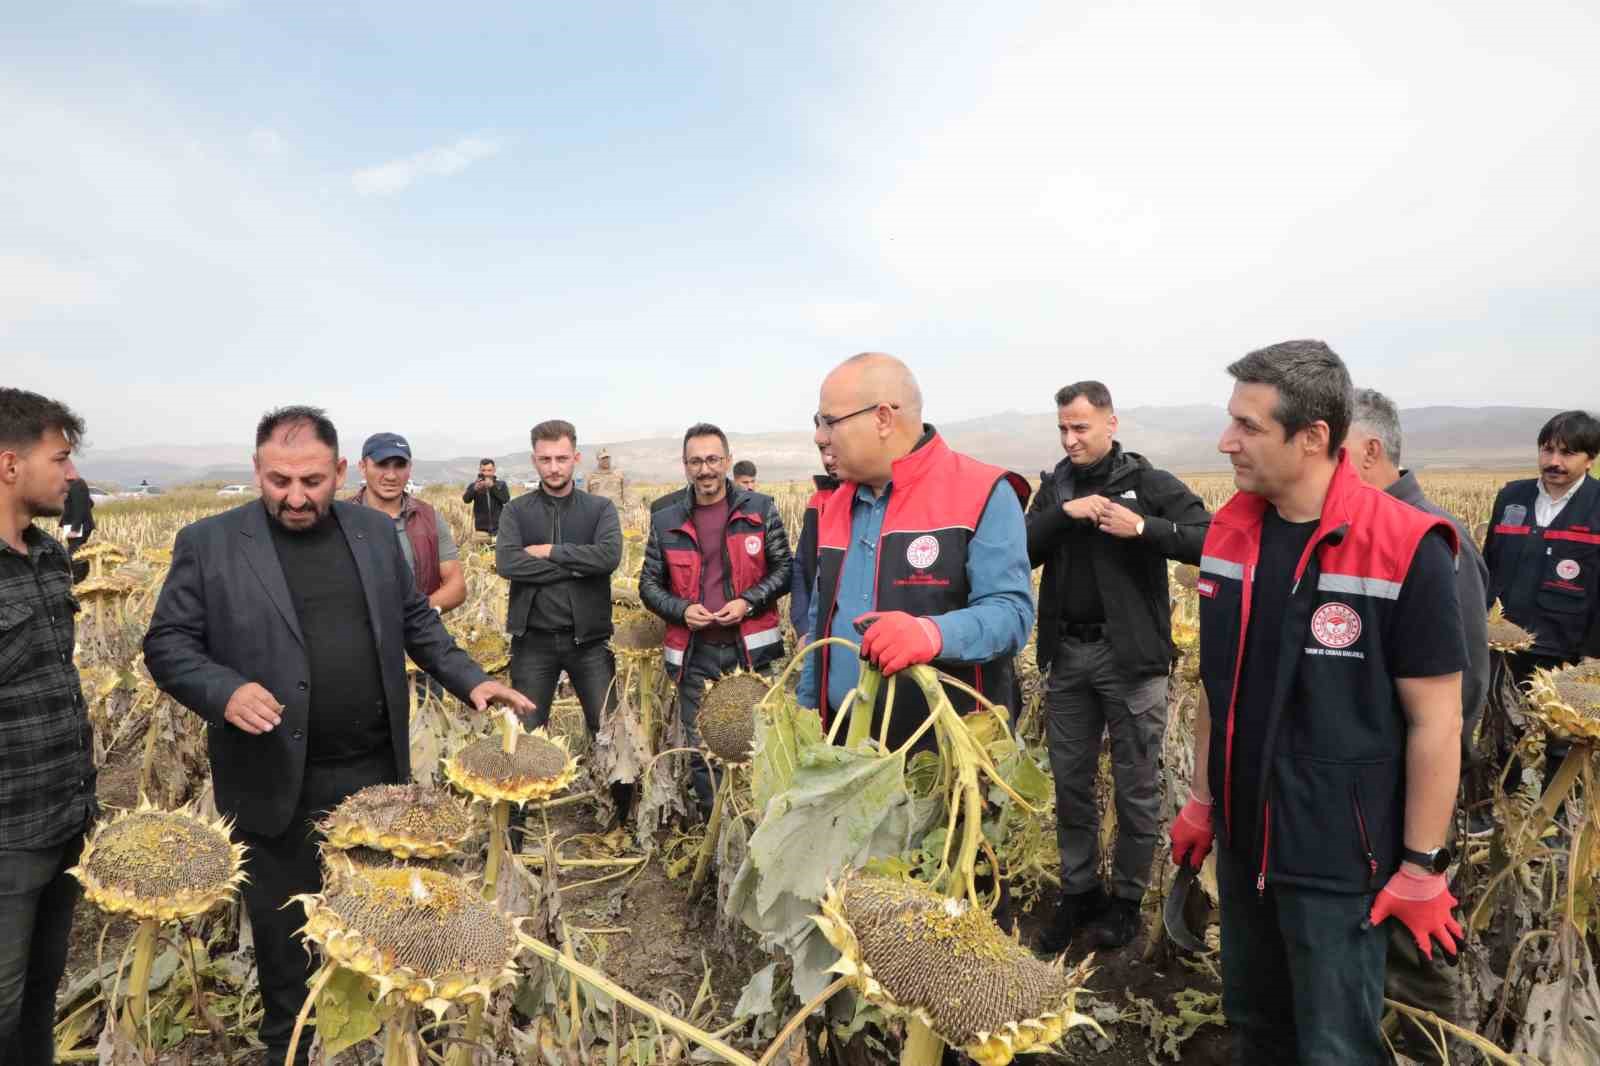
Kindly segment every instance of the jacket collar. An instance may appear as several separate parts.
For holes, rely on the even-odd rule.
[[[1401,469],[1399,478],[1385,490],[1387,494],[1414,506],[1421,507],[1427,500],[1413,471]]]
[[[420,509],[411,494],[402,492],[402,506],[398,519],[405,522]],[[350,503],[362,506],[369,506],[366,501],[367,486],[364,484],[350,499]]]
[[[1374,491],[1360,479],[1349,459],[1347,451],[1341,447],[1333,475],[1324,499],[1317,529],[1307,546],[1307,554],[1329,536],[1341,535],[1350,524],[1359,498],[1364,492]],[[1233,528],[1243,532],[1253,541],[1258,541],[1265,512],[1269,504],[1265,497],[1258,494],[1242,491],[1235,494],[1215,515],[1213,524]],[[1303,557],[1296,576],[1303,570],[1307,557]]]
[[[904,492],[921,480],[936,466],[950,454],[950,450],[933,425],[924,423],[922,435],[909,453],[891,463],[891,483]]]

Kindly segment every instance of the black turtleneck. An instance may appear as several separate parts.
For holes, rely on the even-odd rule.
[[[1066,565],[1060,569],[1057,590],[1062,609],[1062,621],[1068,624],[1103,624],[1106,620],[1104,604],[1096,576],[1092,546],[1093,538],[1102,536],[1090,521],[1071,521],[1065,536],[1068,549],[1065,558]],[[1085,467],[1073,467],[1073,500],[1103,493],[1109,475],[1118,460],[1120,448],[1114,443],[1112,449],[1095,462]]]

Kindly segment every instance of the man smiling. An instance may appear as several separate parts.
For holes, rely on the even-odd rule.
[[[411,449],[405,438],[395,433],[377,433],[368,438],[363,447],[360,469],[365,483],[351,501],[379,510],[391,517],[403,555],[419,592],[428,598],[430,605],[442,614],[458,607],[466,598],[466,582],[458,550],[448,524],[432,506],[405,491],[412,471]]]

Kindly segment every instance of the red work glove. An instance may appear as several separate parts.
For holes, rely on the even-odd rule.
[[[1463,929],[1450,912],[1459,902],[1450,892],[1444,875],[1417,875],[1401,867],[1378,894],[1370,911],[1367,924],[1375,927],[1388,918],[1396,918],[1406,926],[1423,955],[1431,960],[1433,956],[1430,938],[1438,940],[1451,960],[1457,955],[1459,942],[1464,939]]]
[[[886,677],[910,666],[932,662],[942,649],[942,633],[931,619],[897,611],[864,614],[853,621],[858,628],[865,625],[861,647],[862,655],[876,665]]]
[[[1170,827],[1173,862],[1179,866],[1188,865],[1195,868],[1199,868],[1213,847],[1214,835],[1212,824],[1212,803],[1199,801],[1191,789],[1188,801]]]

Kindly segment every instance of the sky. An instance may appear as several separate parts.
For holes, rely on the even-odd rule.
[[[1600,5],[1589,3],[1039,3],[437,3],[250,0],[58,0],[0,7],[0,379],[64,399],[88,419],[90,449],[247,441],[262,410],[293,401],[324,405],[348,437],[384,428],[407,433],[420,453],[499,454],[522,446],[534,421],[564,416],[590,441],[657,436],[705,419],[742,433],[806,428],[823,374],[854,351],[890,350],[915,369],[933,422],[1048,407],[1056,386],[1090,376],[1107,382],[1120,406],[1226,402],[1228,361],[1278,339],[1322,337],[1344,356],[1356,378],[1407,405],[1440,404],[1600,405],[1600,62]]]

